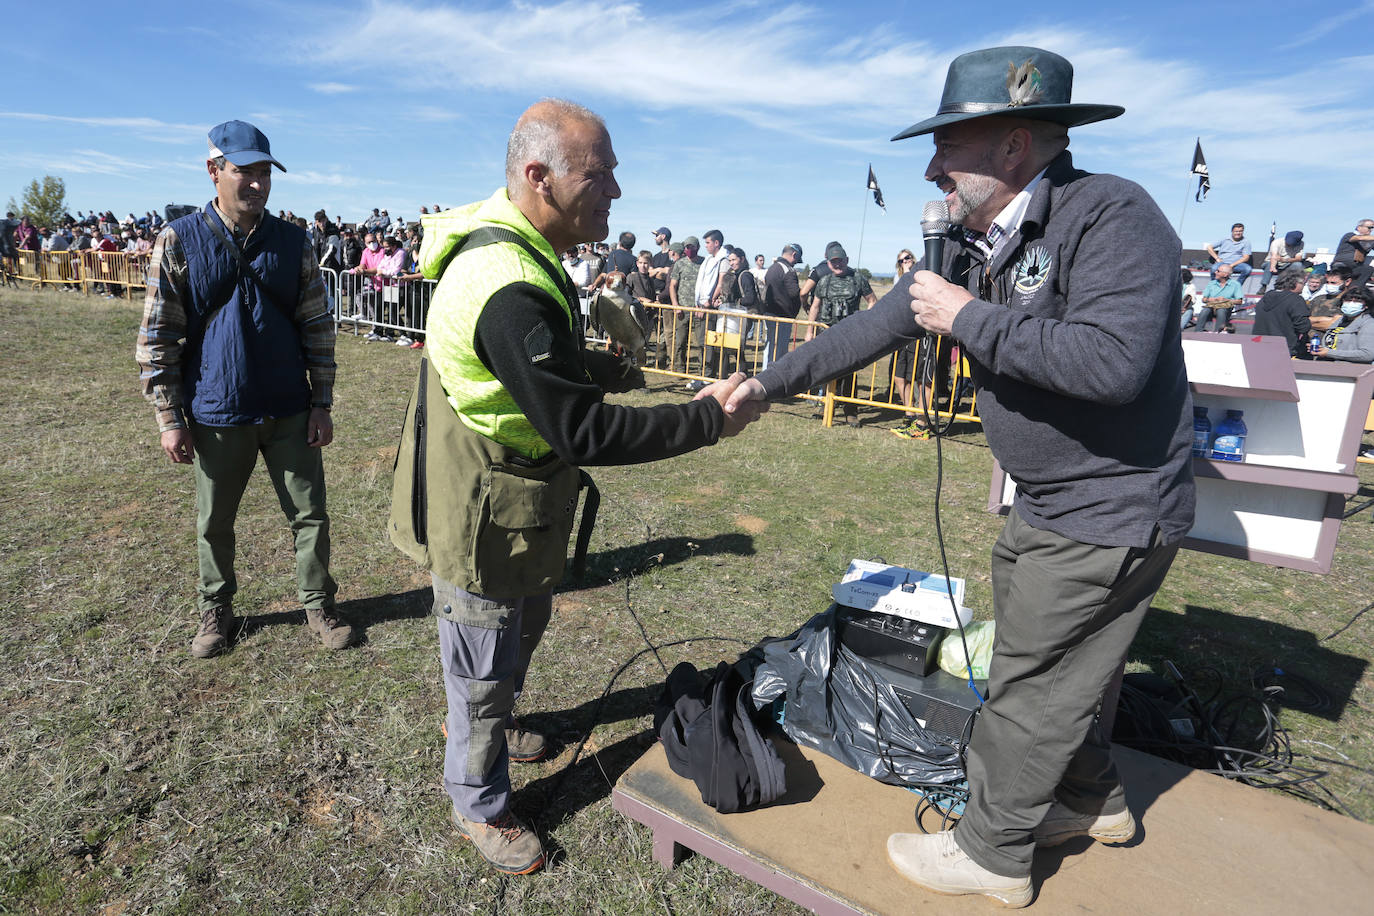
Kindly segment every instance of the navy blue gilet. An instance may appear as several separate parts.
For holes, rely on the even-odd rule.
[[[299,300],[301,262],[305,240],[303,230],[265,212],[242,252],[270,287],[276,300],[293,310],[288,314],[271,301],[207,225],[200,211],[171,221],[187,260],[186,340],[182,363],[184,404],[196,423],[213,426],[239,426],[299,413],[310,407],[310,394],[301,335],[294,321],[294,310]],[[211,203],[203,210],[234,239]]]

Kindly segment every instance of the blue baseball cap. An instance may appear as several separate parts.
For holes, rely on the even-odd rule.
[[[265,161],[270,162],[285,173],[285,167],[271,155],[269,139],[252,124],[244,121],[233,120],[219,124],[210,130],[208,137],[211,158],[222,156],[236,166],[246,166]]]

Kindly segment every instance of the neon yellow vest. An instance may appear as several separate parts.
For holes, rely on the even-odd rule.
[[[432,279],[442,270],[428,316],[426,350],[440,378],[450,405],[466,427],[533,460],[544,457],[552,448],[537,432],[501,383],[487,369],[475,353],[475,331],[479,317],[494,293],[514,283],[525,282],[547,292],[562,306],[572,334],[574,310],[562,290],[527,252],[515,244],[495,243],[462,251],[444,266],[450,254],[476,228],[488,225],[509,229],[526,239],[557,269],[562,269],[558,255],[508,198],[503,188],[486,200],[421,218],[425,235],[419,262],[425,276]]]

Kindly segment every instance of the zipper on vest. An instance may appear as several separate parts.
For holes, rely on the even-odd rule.
[[[411,512],[413,531],[417,544],[427,545],[426,441],[427,385],[428,366],[422,361],[418,384],[415,420],[415,444],[412,473],[413,477]]]

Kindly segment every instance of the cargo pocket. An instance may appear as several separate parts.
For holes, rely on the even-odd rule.
[[[512,675],[500,680],[471,680],[467,682],[469,694],[468,711],[470,728],[465,773],[468,777],[485,778],[491,776],[506,748],[504,730],[515,703],[514,687],[515,679]]]
[[[485,474],[481,509],[472,547],[480,594],[497,597],[517,597],[536,593],[554,587],[563,575],[580,483],[580,474],[577,468],[559,462],[529,467],[493,466]]]

